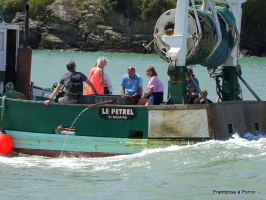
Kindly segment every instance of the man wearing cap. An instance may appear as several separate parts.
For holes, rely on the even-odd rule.
[[[62,86],[64,86],[65,92],[64,96],[58,99],[58,102],[63,103],[71,103],[69,104],[76,103],[82,103],[83,91],[83,82],[84,82],[90,86],[97,95],[97,92],[93,84],[87,78],[84,74],[80,72],[76,72],[76,65],[74,61],[70,60],[66,64],[68,71],[66,74],[62,75],[61,79],[52,93],[49,99],[45,101],[44,102],[45,105],[49,105],[50,103],[58,93]]]
[[[133,97],[134,104],[137,104],[138,100],[141,98],[142,92],[142,85],[143,81],[141,77],[137,74],[134,72],[136,72],[134,67],[128,67],[127,72],[128,70],[128,74],[123,77],[121,85],[122,87],[121,92],[122,96],[128,96]]]

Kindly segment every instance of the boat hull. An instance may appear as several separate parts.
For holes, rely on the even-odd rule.
[[[259,132],[263,134],[266,129],[266,119],[264,115],[266,108],[266,102],[262,101],[243,101],[225,102],[209,104],[187,105],[166,105],[150,106],[120,105],[114,104],[97,106],[92,108],[88,108],[89,104],[67,104],[53,103],[48,106],[39,101],[13,99],[2,97],[0,99],[1,104],[2,120],[3,127],[10,136],[13,142],[13,151],[20,153],[24,153],[32,155],[51,156],[83,156],[96,157],[109,156],[138,153],[145,149],[162,148],[174,145],[184,145],[193,144],[213,139],[224,140],[230,139],[235,132],[241,135],[248,132],[253,133]]]
[[[203,138],[193,139],[140,139],[118,138],[98,137],[80,136],[64,134],[53,134],[35,133],[14,131],[10,130],[5,130],[10,136],[13,142],[13,152],[31,155],[35,155],[53,157],[67,156],[76,157],[102,157],[120,155],[131,154],[138,153],[146,149],[150,149],[167,147],[171,145],[186,145],[193,144],[197,142],[202,142],[208,140]]]

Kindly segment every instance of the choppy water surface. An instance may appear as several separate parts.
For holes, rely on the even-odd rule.
[[[247,141],[236,136],[228,141],[211,141],[183,147],[176,146],[160,149],[146,150],[137,154],[104,158],[51,158],[22,155],[15,157],[8,157],[0,156],[0,199],[6,200],[15,199],[69,199],[73,200],[90,199],[192,199],[251,199],[265,199],[266,174],[265,170],[266,162],[266,138],[258,141]],[[120,94],[120,82],[128,66],[136,67],[137,71],[144,79],[144,89],[149,79],[145,74],[145,68],[153,64],[166,87],[169,79],[167,75],[167,63],[154,54],[148,55],[141,54],[69,52],[51,51],[33,51],[31,80],[38,86],[43,86],[49,88],[60,79],[61,75],[66,72],[65,63],[71,59],[76,61],[77,69],[87,75],[99,56],[104,56],[110,61],[105,69],[112,79],[115,94]],[[242,66],[243,77],[254,90],[261,99],[266,100],[265,77],[266,58],[243,58],[239,61]],[[215,101],[216,96],[214,80],[208,76],[207,69],[198,65],[193,68],[202,88],[208,89],[210,99]],[[242,83],[243,95],[244,99],[251,100],[255,99]]]
[[[18,157],[6,157],[0,156],[1,176],[1,186],[0,193],[1,199],[121,199],[239,199],[265,199],[266,191],[265,192],[266,176],[265,170],[266,158],[266,139],[261,139],[258,141],[247,141],[241,138],[236,137],[227,141],[210,141],[188,146],[173,146],[161,149],[146,150],[140,153],[136,154],[103,158],[51,158],[21,155]]]

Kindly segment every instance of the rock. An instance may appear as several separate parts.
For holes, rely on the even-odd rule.
[[[65,32],[65,33],[74,35],[80,33],[78,25],[82,18],[81,13],[81,11],[75,7],[75,4],[71,1],[73,0],[64,0],[63,2],[61,1],[55,1],[53,4],[46,7],[48,18],[47,27],[48,25],[50,29],[56,30],[61,32]]]
[[[143,47],[143,43],[148,44],[153,38],[153,33],[157,18],[142,19],[135,17],[134,13],[128,11],[124,13],[113,12],[103,7],[96,1],[86,1],[83,5],[85,9],[81,11],[72,0],[55,0],[54,3],[46,7],[46,12],[47,18],[43,21],[38,21],[31,18],[29,20],[29,46],[34,49],[58,49],[84,51],[107,51],[126,52],[151,53],[154,51],[148,51]],[[246,27],[242,25],[240,48],[244,55],[266,56],[265,38],[265,34],[257,35],[259,34],[254,33],[255,27]],[[24,19],[24,13],[18,12],[12,22],[20,25],[20,42],[23,43]],[[152,44],[150,48],[154,48]]]
[[[31,48],[36,49],[38,49],[41,38],[41,33],[44,32],[43,25],[43,23],[38,21],[32,20],[30,17],[29,21],[29,25],[28,40],[28,44]],[[23,42],[24,33],[24,29],[25,13],[21,12],[18,12],[15,17],[12,21],[11,23],[18,24],[20,25],[20,44],[24,43]]]
[[[63,41],[59,38],[52,34],[47,33],[43,33],[45,34],[42,34],[42,39],[40,43],[40,49],[63,49],[65,48],[64,45]]]
[[[11,23],[17,24],[21,24],[19,25],[24,24],[25,16],[26,15],[22,12],[17,12],[17,14],[16,14],[14,19],[13,19]]]
[[[81,30],[85,32],[92,32],[94,27],[95,27],[100,24],[105,24],[105,19],[102,17],[104,16],[91,14],[87,14],[83,16],[83,19],[79,24],[80,31]]]
[[[244,24],[246,25],[242,25],[241,37],[240,46],[243,49],[247,50],[246,55],[253,56],[265,56],[266,54],[266,47],[265,49],[266,41],[266,30],[262,30],[257,27],[252,26],[254,25],[250,25]],[[259,31],[254,31],[254,30],[258,30]]]
[[[88,51],[118,51],[123,52],[127,51],[132,52],[143,52],[144,50],[142,45],[143,37],[135,36],[135,34],[141,32],[138,27],[142,27],[146,25],[135,26],[137,25],[131,27],[132,24],[139,24],[134,22],[134,20],[127,18],[121,14],[113,13],[105,9],[101,8],[99,4],[85,3],[86,10],[80,11],[71,0],[56,0],[53,4],[46,7],[47,15],[47,19],[44,24],[44,28],[42,30],[40,39],[38,49],[62,49]],[[152,38],[151,34],[143,38]],[[36,33],[35,29],[31,29],[32,32]],[[153,31],[150,28],[149,34]]]

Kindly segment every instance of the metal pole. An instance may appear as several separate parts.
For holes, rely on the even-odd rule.
[[[207,105],[208,103],[209,105],[209,102],[205,96],[202,92],[201,90],[196,83],[192,75],[189,71],[189,69],[187,72],[190,78],[194,84],[196,88],[200,94],[202,98],[203,98]]]
[[[27,3],[25,6],[25,17],[24,30],[23,43],[23,47],[26,48],[27,48],[28,44],[28,34],[29,18],[29,6]]]
[[[244,84],[254,96],[258,101],[262,101],[261,100],[257,95],[248,84],[242,77],[239,73],[236,73],[238,77]]]
[[[18,63],[16,72],[15,83],[15,90],[24,94],[27,100],[28,99],[30,98],[29,92],[30,84],[31,66],[32,50],[28,45],[28,40],[29,12],[29,5],[25,5],[25,22],[24,29],[25,27],[23,38],[23,46],[18,48],[18,56],[17,61]]]

